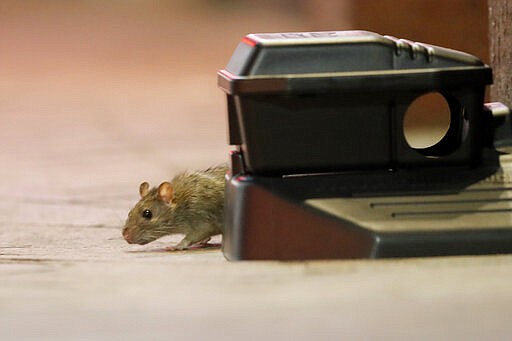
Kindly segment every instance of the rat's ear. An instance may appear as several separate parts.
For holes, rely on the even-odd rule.
[[[139,193],[141,197],[141,198],[145,196],[149,191],[149,183],[147,182],[142,182],[139,188]]]
[[[160,200],[169,205],[172,200],[173,196],[173,190],[172,185],[168,182],[164,182],[159,186],[158,191],[158,193]]]

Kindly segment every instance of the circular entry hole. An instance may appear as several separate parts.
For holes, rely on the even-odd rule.
[[[440,156],[438,155],[431,155],[432,147],[436,146],[447,134],[450,127],[451,117],[451,111],[448,103],[444,96],[436,92],[433,92],[422,95],[413,101],[405,113],[403,124],[403,130],[406,141],[410,147],[427,156]]]

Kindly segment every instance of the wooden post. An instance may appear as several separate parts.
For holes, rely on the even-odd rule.
[[[494,76],[494,84],[491,88],[491,97],[492,101],[499,101],[512,108],[512,1],[508,0],[489,0],[489,21],[490,61]]]

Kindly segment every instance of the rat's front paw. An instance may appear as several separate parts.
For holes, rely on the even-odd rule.
[[[169,252],[178,251],[183,251],[188,249],[188,247],[185,247],[177,245],[175,246],[169,246],[164,248],[165,251],[171,251]]]
[[[177,245],[168,247],[167,246],[166,251],[180,251],[187,250],[190,246],[192,243],[186,238],[182,240]]]

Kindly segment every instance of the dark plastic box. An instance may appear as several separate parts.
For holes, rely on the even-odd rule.
[[[492,71],[476,57],[457,51],[363,31],[343,31],[339,32],[251,34],[242,39],[226,68],[218,72],[218,84],[228,95],[229,144],[241,146],[245,171],[250,174],[275,175],[370,169],[391,169],[455,165],[479,165],[483,148],[492,147],[492,141],[484,136],[489,133],[478,127],[486,127],[482,106],[485,86],[492,83]],[[403,119],[409,105],[418,97],[429,92],[438,92],[444,96],[450,107],[450,127],[441,141],[429,148],[417,149],[410,147],[404,136]]]

